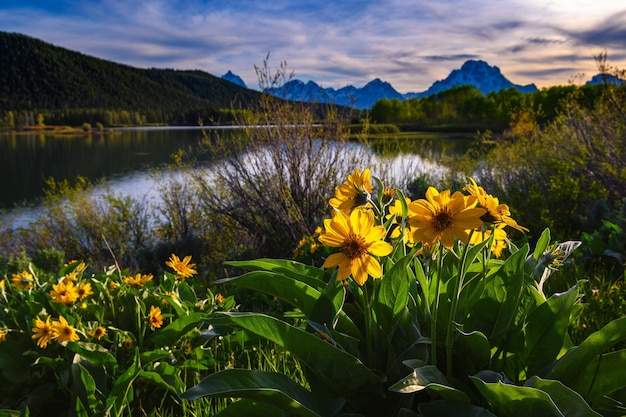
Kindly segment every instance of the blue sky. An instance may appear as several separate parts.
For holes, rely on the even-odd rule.
[[[425,91],[434,81],[442,79],[468,59],[481,59],[500,68],[504,75],[516,84],[534,83],[539,87],[584,82],[597,72],[593,56],[606,48],[611,64],[626,70],[626,3],[622,0],[393,0],[389,1],[355,0],[316,1],[304,0],[89,0],[0,0],[0,31],[22,33],[59,46],[101,58],[142,68],[198,69],[220,76],[230,70],[242,77],[249,87],[258,88],[254,68],[270,53],[270,65],[278,66],[282,60],[303,81],[313,80],[324,87],[340,88],[350,84],[360,87],[376,77],[389,82],[401,93]]]

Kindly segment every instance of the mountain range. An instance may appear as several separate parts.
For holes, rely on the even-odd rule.
[[[377,101],[383,98],[400,100],[430,96],[449,89],[456,86],[471,85],[481,91],[484,95],[504,89],[515,88],[524,93],[537,92],[537,88],[534,84],[524,85],[514,84],[503,75],[497,66],[492,66],[481,60],[468,60],[458,69],[454,69],[445,79],[436,81],[424,92],[413,92],[401,94],[390,84],[377,78],[369,82],[360,89],[351,85],[336,90],[332,88],[324,88],[313,81],[304,82],[297,79],[291,80],[278,88],[269,88],[266,92],[285,99],[309,102],[330,103],[364,109],[369,109]],[[242,86],[246,86],[241,78],[229,71],[221,77]]]

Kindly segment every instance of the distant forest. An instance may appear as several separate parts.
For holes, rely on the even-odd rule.
[[[238,112],[253,108],[262,93],[245,88],[202,71],[184,71],[168,69],[140,69],[92,57],[49,44],[24,35],[0,32],[0,129],[17,130],[24,126],[51,125],[79,126],[86,123],[100,126],[197,125],[200,119],[206,124],[216,123],[227,124],[233,121]],[[502,130],[509,126],[520,110],[532,110],[539,123],[547,123],[556,117],[569,100],[576,99],[583,107],[592,108],[601,92],[601,85],[579,86],[570,85],[547,88],[533,93],[522,93],[515,89],[509,89],[484,95],[472,86],[455,87],[435,95],[405,100],[380,100],[368,111],[352,110],[353,122],[368,117],[373,124],[395,124],[402,130],[448,129],[453,130]]]

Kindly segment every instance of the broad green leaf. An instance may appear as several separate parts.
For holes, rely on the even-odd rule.
[[[568,385],[582,395],[588,402],[593,403],[626,386],[626,351],[625,349],[600,355],[599,355],[592,360],[581,369],[580,368],[577,377]]]
[[[472,306],[464,325],[465,331],[479,331],[487,337],[491,345],[498,346],[504,337],[509,334],[519,307],[524,281],[524,262],[529,249],[528,244],[513,254],[495,273],[485,278],[486,280],[483,296]]]
[[[524,331],[525,336],[524,351],[520,353],[520,357],[527,367],[527,373],[529,377],[540,373],[546,367],[554,362],[562,347],[565,339],[565,334],[569,325],[569,320],[572,308],[578,296],[578,287],[574,286],[564,293],[556,294],[533,310],[528,317]]]
[[[149,382],[155,385],[165,389],[175,394],[178,391],[166,381],[163,378],[158,372],[150,371],[140,370],[137,376],[138,380],[141,380]]]
[[[129,367],[114,381],[111,391],[108,396],[106,401],[107,405],[107,410],[106,414],[110,414],[111,410],[116,415],[120,415],[123,411],[133,399],[133,391],[132,387],[133,383],[140,371],[139,364],[139,352],[137,348],[135,348],[133,361]]]
[[[230,369],[209,375],[198,384],[180,395],[185,400],[195,400],[207,396],[231,398],[229,397],[242,398],[267,403],[286,411],[291,415],[306,417],[331,416],[336,414],[344,404],[344,400],[317,397],[285,375],[277,373],[242,369]]]
[[[550,231],[547,227],[542,233],[536,244],[535,249],[533,254],[533,258],[536,264],[539,260],[547,248],[550,243],[551,236],[550,235]]]
[[[382,380],[353,355],[337,348],[326,341],[316,336],[273,317],[262,314],[250,313],[224,312],[219,315],[224,320],[213,319],[220,325],[223,321],[242,328],[265,338],[280,345],[292,353],[333,390],[346,397],[351,397],[363,389],[367,389],[376,393],[382,393]]]
[[[389,387],[390,391],[402,393],[412,393],[420,391],[426,388],[432,384],[438,384],[442,386],[447,386],[448,383],[445,377],[437,367],[432,365],[426,365],[414,369],[413,372],[401,380]]]
[[[456,350],[457,356],[464,358],[460,362],[465,366],[463,369],[466,374],[473,374],[488,367],[491,356],[491,347],[487,338],[483,333],[477,331],[467,332],[458,331],[460,335],[456,342],[457,346]]]
[[[607,324],[601,329],[593,333],[583,341],[580,345],[573,348],[568,351],[560,358],[547,376],[547,378],[556,379],[569,386],[576,380],[581,369],[582,369],[593,360],[619,342],[626,339],[626,316],[612,321]]]
[[[535,376],[528,380],[524,385],[530,387],[536,388],[548,393],[556,405],[561,411],[565,415],[569,417],[601,417],[601,415],[592,410],[579,393],[567,387],[559,381],[543,379]]]
[[[104,347],[100,344],[77,341],[77,342],[68,343],[66,346],[67,349],[77,354],[94,365],[103,366],[110,370],[113,375],[116,372],[118,365],[116,358]]]
[[[495,414],[504,417],[520,417],[539,416],[546,417],[551,416],[560,417],[564,417],[556,405],[548,394],[542,390],[530,387],[522,387],[510,384],[506,384],[501,382],[491,383],[487,383],[476,377],[470,377],[480,392],[487,400],[491,405]]]
[[[229,405],[213,417],[287,417],[281,409],[270,404],[259,401],[248,400],[246,399],[242,399]]]
[[[373,308],[377,314],[379,328],[390,332],[394,326],[394,322],[399,315],[407,306],[410,281],[410,276],[407,271],[407,265],[413,257],[412,252],[398,261],[388,270],[384,274],[379,284],[378,293]]]
[[[435,400],[437,401],[424,402],[419,404],[418,409],[421,417],[457,417],[461,416],[466,417],[496,417],[494,414],[483,408],[464,402],[449,400]]]
[[[280,273],[264,271],[253,271],[237,277],[219,280],[219,283],[226,283],[276,296],[304,312],[308,317],[311,313],[316,303],[320,296],[320,292],[323,288],[316,288],[308,283]]]
[[[328,279],[328,275],[325,270],[312,266],[289,260],[262,258],[261,259],[242,261],[232,261],[224,262],[225,265],[238,267],[246,269],[250,271],[261,270],[281,273],[294,279],[300,280],[320,290],[325,286]]]
[[[74,363],[71,364],[72,380],[72,388],[71,390],[73,399],[76,403],[77,408],[81,404],[84,412],[99,409],[101,403],[96,396],[96,384],[94,379],[87,370],[77,360],[79,355],[75,355]],[[90,415],[88,413],[84,415]]]
[[[201,312],[196,312],[185,316],[183,316],[175,320],[167,326],[155,332],[151,339],[152,343],[157,346],[171,346],[175,344],[192,329],[201,327],[208,314]]]

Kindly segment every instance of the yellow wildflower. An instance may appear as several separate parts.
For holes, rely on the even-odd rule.
[[[88,333],[88,336],[94,338],[98,340],[101,340],[106,334],[106,330],[105,328],[101,326],[97,326],[94,330],[90,330]]]
[[[137,273],[135,277],[129,276],[131,277],[124,277],[124,282],[129,285],[137,287],[142,287],[153,279],[153,275],[151,274],[143,275],[139,273]]]
[[[390,244],[382,240],[386,233],[384,226],[375,225],[373,214],[368,210],[354,210],[349,215],[341,211],[335,213],[332,219],[324,219],[325,232],[319,238],[320,242],[327,246],[339,248],[340,252],[332,254],[327,258],[322,267],[327,268],[339,266],[337,280],[344,280],[351,274],[356,282],[361,286],[367,281],[368,277],[379,278],[383,275],[380,263],[374,256],[386,256],[393,250]]]
[[[77,278],[78,274],[76,271],[75,271],[67,273],[64,277],[64,280],[70,282],[75,282]]]
[[[185,256],[182,261],[173,253],[165,264],[170,267],[175,271],[179,278],[183,279],[183,280],[198,273],[194,268],[197,264],[190,264],[191,256]]]
[[[34,280],[33,275],[29,272],[25,270],[17,274],[12,274],[12,284],[19,289],[23,291],[29,290],[33,288],[34,284]]]
[[[505,204],[500,204],[498,198],[486,193],[483,187],[477,185],[474,179],[470,178],[470,184],[463,188],[478,199],[478,207],[485,208],[486,212],[481,218],[485,223],[492,224],[504,224],[514,228],[521,232],[528,232],[528,229],[518,224],[515,220],[510,217],[510,212],[509,207]]]
[[[82,300],[93,294],[92,287],[90,283],[86,282],[85,283],[81,282],[79,285],[77,292],[78,296]]]
[[[335,191],[335,197],[329,200],[329,204],[336,209],[349,214],[352,208],[367,204],[369,196],[373,189],[373,185],[371,183],[371,174],[369,169],[365,169],[361,174],[359,169],[355,169],[353,173],[348,175],[346,182],[337,187]]]
[[[54,337],[54,330],[50,321],[50,317],[47,317],[45,322],[38,317],[37,317],[35,321],[35,327],[32,328],[33,334],[31,339],[37,340],[37,345],[42,348],[45,348],[48,344]]]
[[[467,197],[458,191],[451,195],[449,189],[440,193],[433,187],[429,187],[426,193],[426,199],[420,199],[412,202],[409,207],[414,214],[409,218],[409,224],[414,227],[413,240],[422,242],[429,247],[439,241],[447,248],[451,248],[454,244],[455,237],[465,243],[469,242],[469,235],[467,231],[480,227],[484,222],[479,218],[487,211],[482,208],[476,208],[476,197]]]
[[[507,235],[505,229],[503,228],[507,225],[502,223],[497,225],[494,229],[494,238],[491,246],[491,250],[498,259],[501,256],[502,252],[507,246],[506,241]],[[479,230],[474,231],[471,235],[470,242],[472,244],[477,244],[489,238],[492,233],[492,229],[488,229],[483,231]]]
[[[79,337],[74,327],[70,325],[64,317],[60,316],[58,321],[53,323],[52,326],[54,330],[54,336],[57,341],[61,343],[64,342],[69,342],[78,341]]]
[[[52,284],[53,289],[49,292],[53,302],[60,303],[68,305],[76,301],[79,296],[78,289],[73,282],[69,281],[67,283],[61,282],[58,284]]]
[[[4,329],[0,329],[0,343],[6,341],[6,337],[7,331]]]
[[[163,323],[163,319],[161,313],[161,309],[158,307],[152,306],[151,305],[149,314],[147,319],[150,325],[153,330],[161,327]]]

